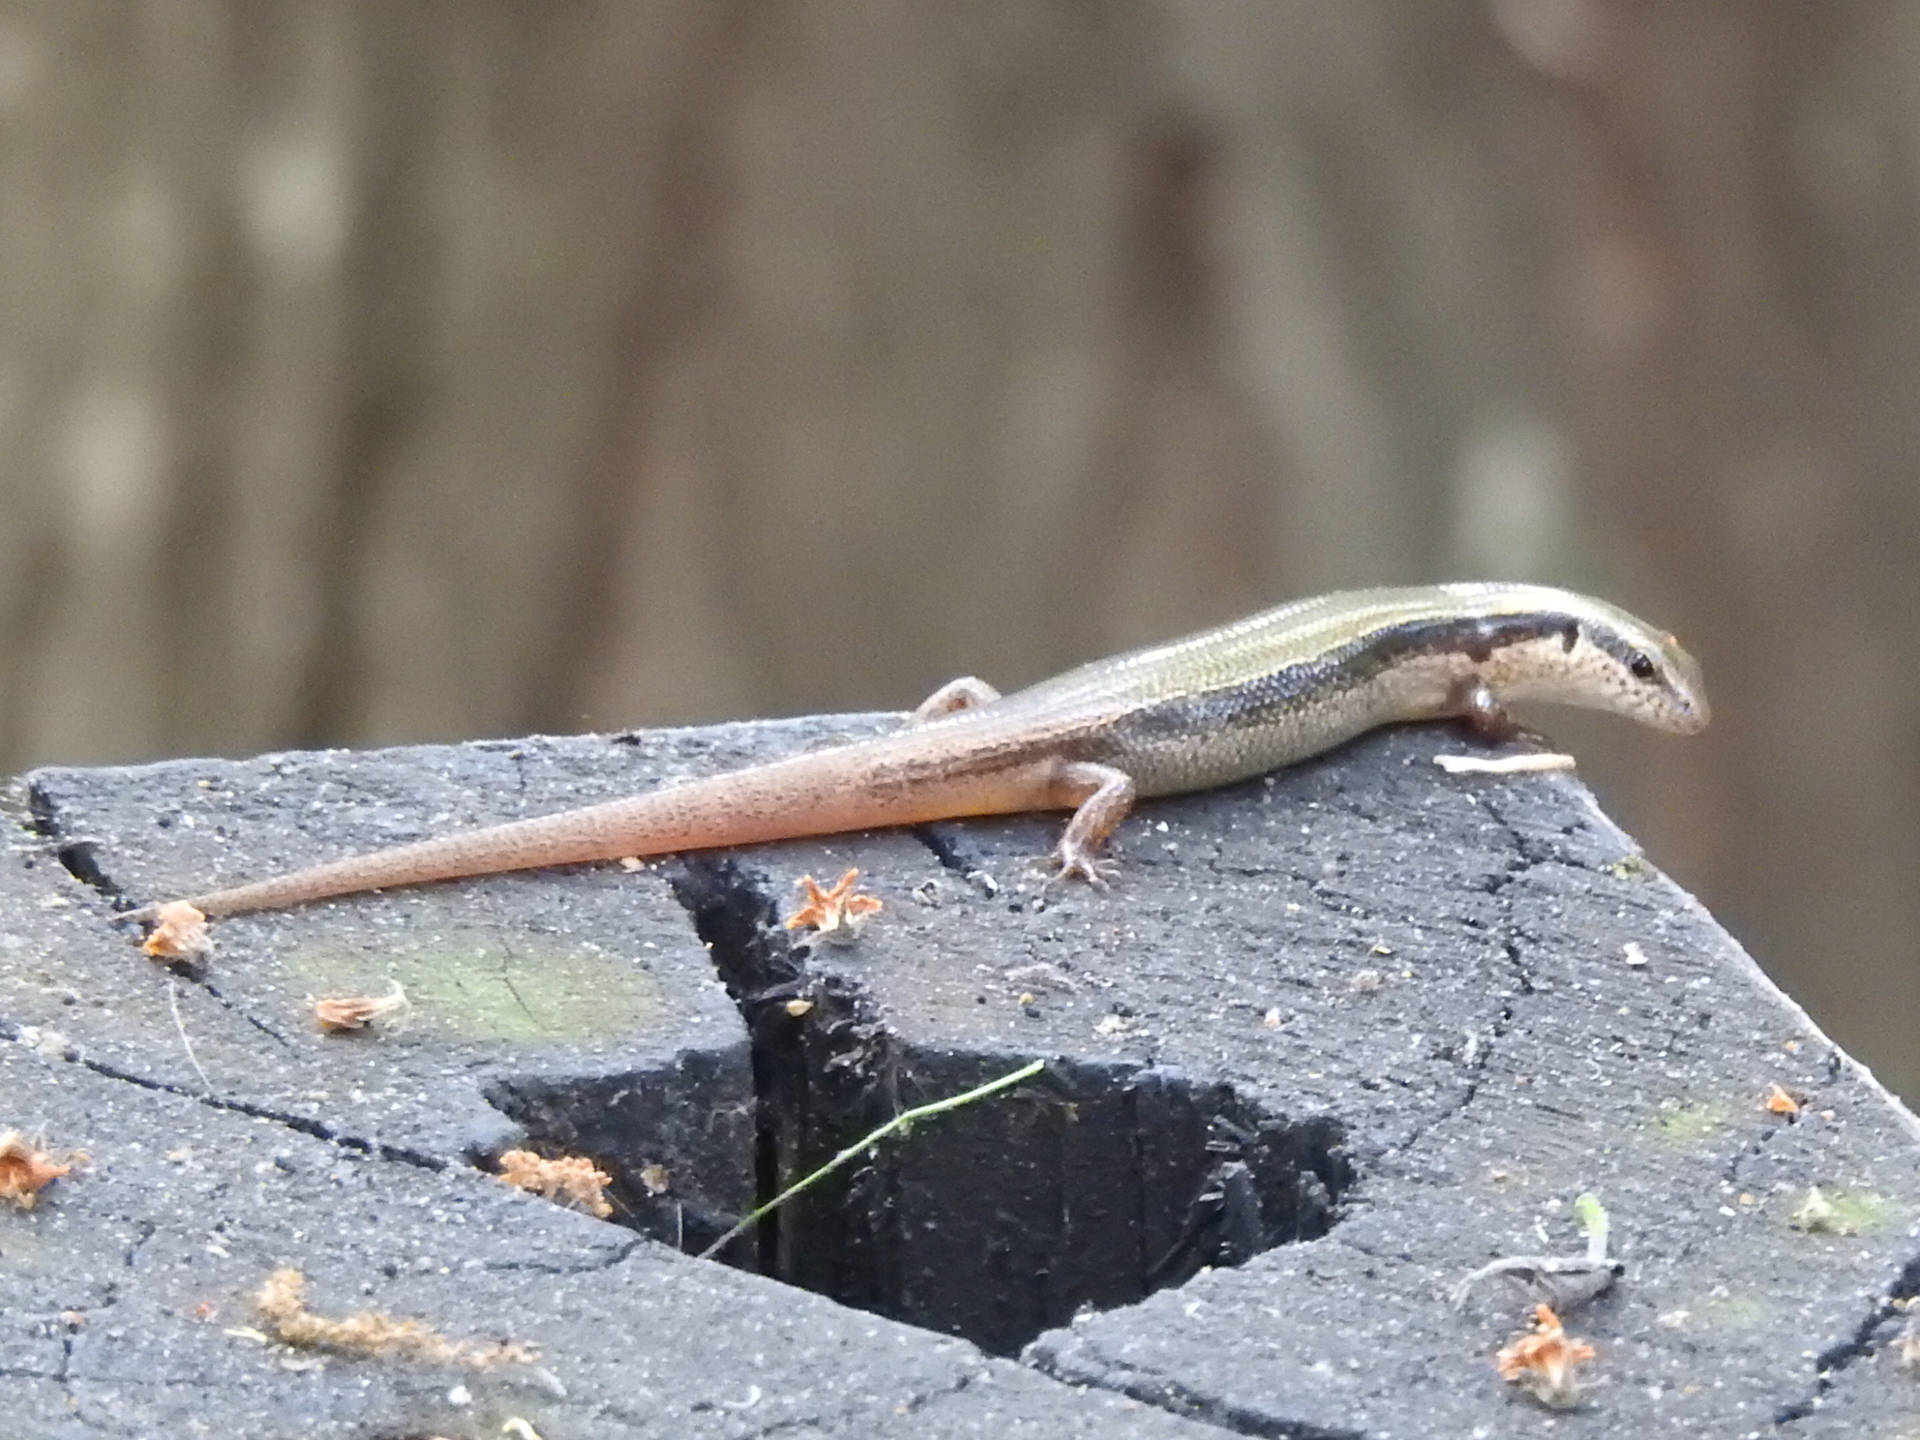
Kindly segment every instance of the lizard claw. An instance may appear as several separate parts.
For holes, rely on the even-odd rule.
[[[1110,887],[1111,877],[1117,874],[1118,867],[1114,862],[1101,860],[1092,852],[1076,847],[1069,847],[1063,844],[1056,852],[1054,858],[1058,868],[1046,883],[1050,886],[1074,878],[1080,879],[1096,890],[1104,890]]]

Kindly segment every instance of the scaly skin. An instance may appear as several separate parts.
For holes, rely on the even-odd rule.
[[[1341,592],[1296,602],[1190,637],[1089,664],[1004,697],[973,680],[955,682],[931,698],[902,731],[596,805],[425,840],[188,898],[208,916],[284,907],[338,895],[485,874],[981,815],[1051,809],[1074,810],[1056,854],[1063,873],[1099,883],[1098,848],[1136,799],[1222,785],[1299,761],[1381,724],[1460,715],[1497,728],[1506,702],[1540,700],[1606,709],[1672,732],[1692,733],[1706,726],[1709,711],[1698,667],[1675,640],[1605,602],[1546,586],[1467,584]]]

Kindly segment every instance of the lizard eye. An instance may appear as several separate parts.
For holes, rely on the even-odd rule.
[[[1647,681],[1654,680],[1658,674],[1658,669],[1651,657],[1641,651],[1633,651],[1627,656],[1626,663],[1631,674],[1638,680]]]

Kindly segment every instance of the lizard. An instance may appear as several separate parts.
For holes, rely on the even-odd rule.
[[[1059,876],[1106,884],[1099,848],[1139,798],[1190,792],[1243,780],[1312,757],[1382,724],[1462,717],[1490,736],[1512,732],[1508,702],[1551,701],[1611,711],[1667,731],[1693,734],[1708,724],[1709,709],[1698,665],[1674,638],[1604,601],[1553,587],[1506,583],[1468,583],[1345,591],[1299,600],[1191,636],[1096,661],[1003,696],[972,676],[942,686],[895,731],[571,810],[426,838],[186,898],[208,917],[294,906],[329,897],[495,873],[995,814],[1071,810],[1054,854]],[[150,922],[161,907],[149,905],[122,918]]]

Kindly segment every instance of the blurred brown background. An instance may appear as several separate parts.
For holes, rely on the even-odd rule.
[[[1919,693],[1920,6],[1905,0],[1762,6],[1703,0],[1291,0],[911,0],[879,4],[688,0],[598,6],[537,0],[4,0],[0,12],[0,763],[97,762],[908,704],[954,673],[1018,684],[1067,663],[1320,589],[1395,579],[1541,577],[1599,591],[1682,633],[1707,666],[1718,718],[1707,737],[1681,742],[1604,720],[1552,717],[1610,806],[1835,1033],[1910,1095],[1920,1093]]]

